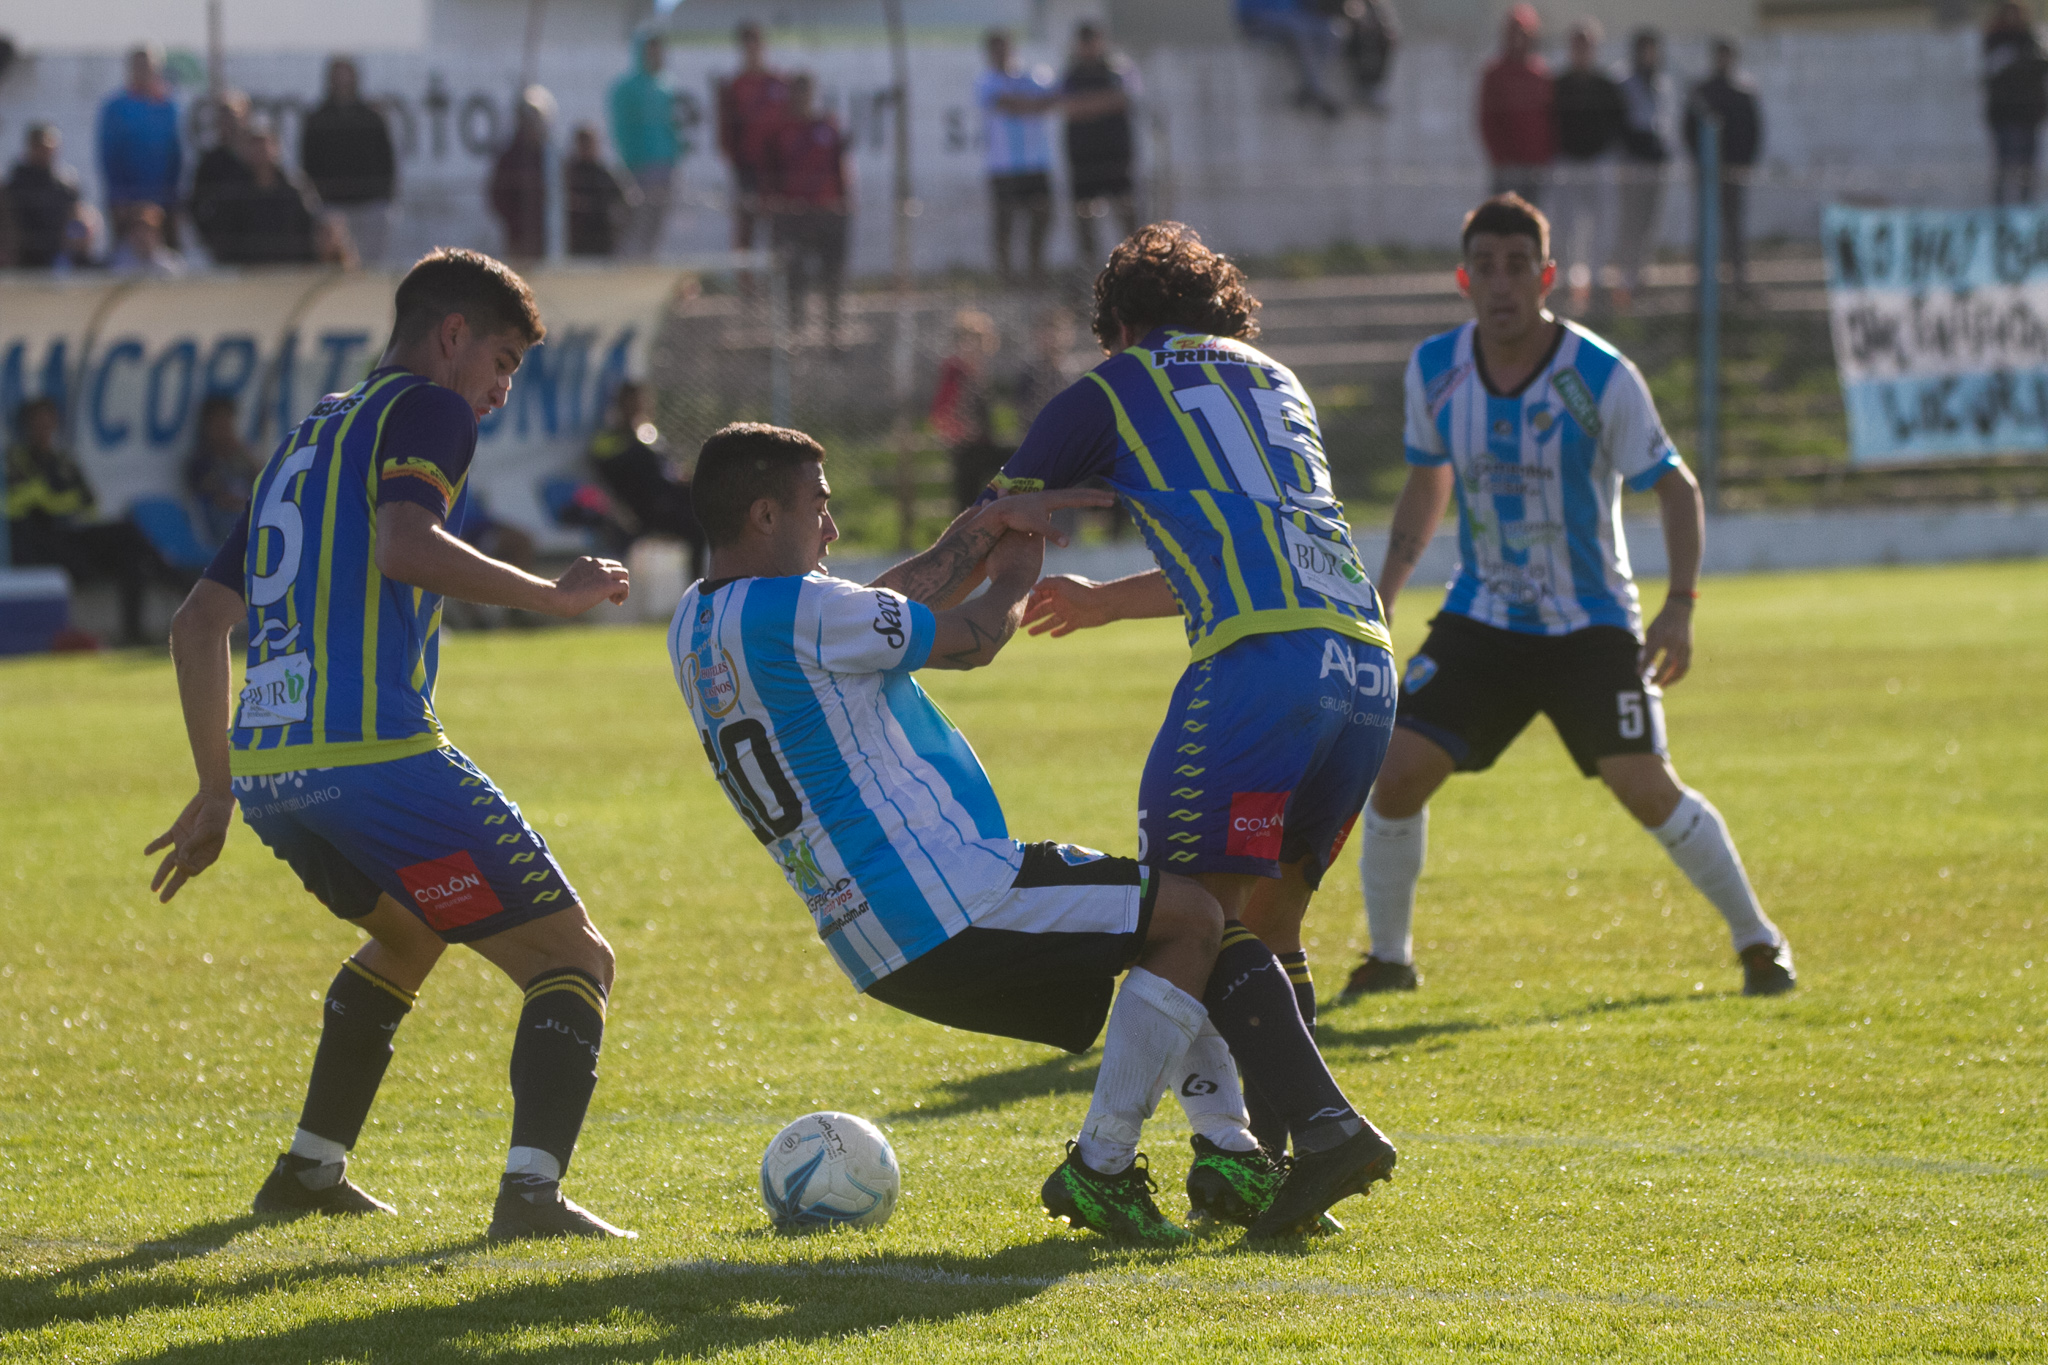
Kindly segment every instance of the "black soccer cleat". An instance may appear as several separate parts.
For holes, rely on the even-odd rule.
[[[558,1182],[532,1177],[508,1175],[503,1177],[486,1237],[491,1242],[574,1237],[636,1239],[639,1233],[615,1227],[561,1195]]]
[[[325,1170],[320,1162],[288,1153],[280,1155],[254,1199],[252,1209],[256,1214],[295,1217],[313,1214],[348,1216],[396,1212],[392,1206],[372,1196],[340,1174],[331,1182],[317,1188],[309,1187],[301,1176]]]
[[[1351,1001],[1362,995],[1417,990],[1420,979],[1413,964],[1393,963],[1368,955],[1352,972],[1338,1000],[1340,1005]]]
[[[1738,954],[1744,973],[1743,995],[1748,996],[1773,996],[1788,993],[1795,989],[1797,979],[1788,939],[1775,944],[1757,944],[1744,949]]]
[[[1390,1180],[1398,1156],[1391,1142],[1367,1120],[1361,1130],[1332,1149],[1293,1157],[1286,1180],[1268,1208],[1251,1224],[1246,1237],[1259,1240],[1303,1236],[1316,1228],[1325,1211],[1346,1197],[1369,1192],[1371,1183]]]

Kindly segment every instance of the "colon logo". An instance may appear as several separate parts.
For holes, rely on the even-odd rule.
[[[1284,824],[1284,810],[1292,792],[1239,792],[1232,795],[1226,850],[1227,855],[1277,860],[1280,855]]]
[[[447,857],[400,868],[397,875],[431,928],[445,931],[474,923],[501,912],[505,907],[480,872],[470,852],[460,851]]]

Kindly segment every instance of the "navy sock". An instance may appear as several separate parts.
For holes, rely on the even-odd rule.
[[[345,962],[331,984],[323,1007],[323,1025],[299,1127],[352,1150],[393,1054],[394,1032],[417,998],[415,993],[406,991],[352,959]]]
[[[1288,1139],[1288,1127],[1284,1117],[1255,1084],[1245,1081],[1245,1095],[1250,1130],[1261,1145],[1274,1152],[1284,1152]],[[1286,970],[1295,994],[1298,1007],[1312,1039],[1315,1024],[1316,1002],[1305,949],[1276,955],[1278,963]]]
[[[606,993],[595,977],[577,968],[561,968],[542,973],[528,984],[509,1067],[514,1101],[511,1146],[537,1148],[553,1156],[565,1174],[596,1083],[597,1062],[604,1029]]]
[[[1292,1136],[1297,1155],[1324,1150],[1358,1131],[1362,1123],[1325,1066],[1301,1013],[1296,990],[1278,959],[1253,933],[1235,920],[1226,922],[1220,951],[1202,999],[1211,1019],[1228,1044],[1251,1091],[1272,1108]]]

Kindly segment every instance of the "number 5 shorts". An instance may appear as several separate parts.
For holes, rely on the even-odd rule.
[[[1384,759],[1395,716],[1393,661],[1388,651],[1329,630],[1314,629],[1251,635],[1188,667],[1178,683],[1140,780],[1140,860],[1165,871],[1185,874],[1228,873],[1278,877],[1282,866],[1299,862],[1306,882],[1315,888],[1342,848]]]
[[[1401,680],[1398,724],[1445,749],[1460,772],[1486,770],[1539,712],[1548,716],[1584,776],[1595,776],[1599,759],[1619,754],[1667,754],[1661,690],[1645,683],[1638,670],[1639,641],[1630,631],[1614,626],[1592,626],[1556,637],[1503,630],[1446,611],[1434,617],[1422,649],[1409,660]]]
[[[371,912],[380,893],[390,895],[448,943],[476,941],[579,903],[576,895],[541,836],[486,775],[455,748],[444,748],[381,763],[296,771],[233,780],[244,819],[267,847],[295,871],[307,889],[341,919],[356,919]]]

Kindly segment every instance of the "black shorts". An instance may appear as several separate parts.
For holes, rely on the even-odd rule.
[[[1000,208],[1039,210],[1049,210],[1052,202],[1052,184],[1048,172],[1037,171],[1017,174],[999,174],[990,176],[990,185],[996,205]]]
[[[1599,759],[1620,754],[1667,754],[1661,690],[1645,681],[1638,670],[1639,641],[1627,629],[1596,625],[1561,636],[1539,636],[1496,628],[1447,612],[1436,615],[1421,650],[1409,660],[1401,679],[1396,724],[1436,743],[1453,757],[1458,771],[1477,772],[1489,768],[1537,713],[1547,714],[1584,776],[1595,776]]]
[[[869,986],[867,995],[897,1009],[948,1027],[1047,1044],[1077,1054],[1091,1046],[1104,1027],[1117,978],[1137,959],[1148,932],[1161,878],[1134,860],[1100,855],[1065,844],[1028,844],[1011,895],[983,920],[1014,927],[971,926]]]

